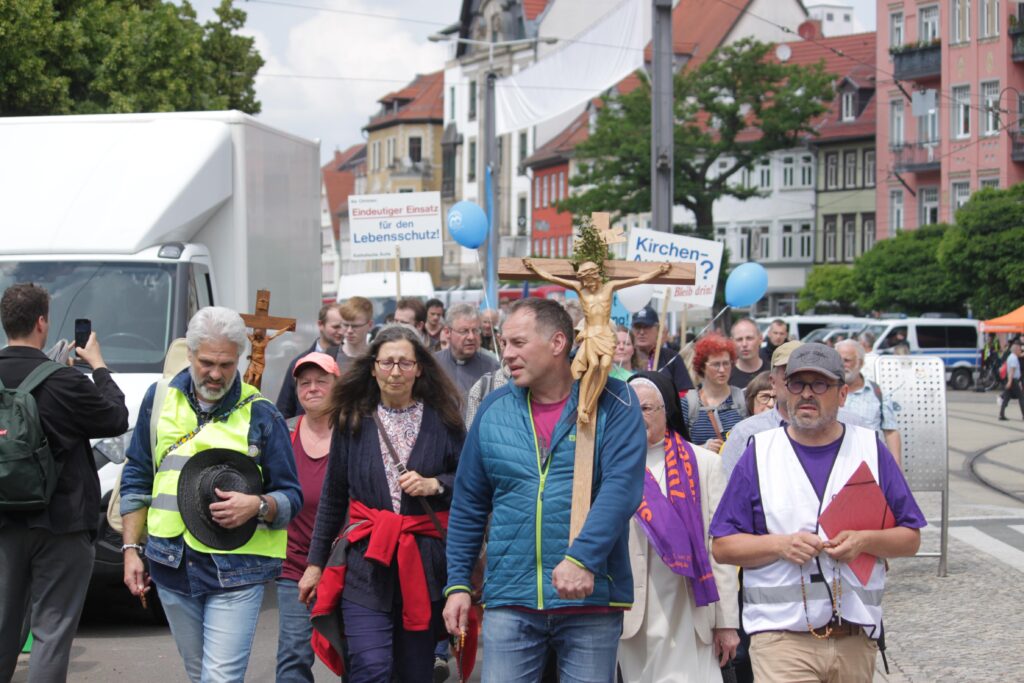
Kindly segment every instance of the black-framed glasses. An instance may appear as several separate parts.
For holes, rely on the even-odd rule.
[[[379,368],[384,371],[389,373],[393,370],[395,366],[398,366],[401,372],[408,372],[415,368],[417,364],[416,360],[403,359],[396,361],[389,359],[384,359],[375,361]]]
[[[758,403],[762,405],[769,406],[773,404],[776,400],[776,396],[769,392],[758,392],[755,397],[755,399]]]
[[[817,395],[821,395],[827,392],[831,387],[839,386],[838,383],[831,383],[824,380],[816,380],[812,382],[805,382],[801,380],[791,379],[786,381],[786,386],[790,393],[797,395],[801,395],[806,387],[810,387],[813,394]]]

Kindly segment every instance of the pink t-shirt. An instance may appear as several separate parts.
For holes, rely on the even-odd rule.
[[[299,513],[292,519],[287,528],[287,548],[282,570],[282,578],[298,581],[302,576],[307,565],[307,557],[328,460],[327,456],[316,459],[310,457],[306,452],[301,441],[297,424],[293,442],[293,450],[297,473],[303,496],[303,505]]]
[[[556,424],[569,397],[567,397],[559,402],[551,403],[541,403],[531,399],[531,406],[533,415],[533,419],[539,440],[544,449],[550,449],[552,435]]]

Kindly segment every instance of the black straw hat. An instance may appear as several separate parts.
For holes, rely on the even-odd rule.
[[[220,550],[233,550],[242,546],[252,538],[258,523],[255,517],[238,527],[230,529],[220,526],[212,517],[210,505],[221,500],[214,490],[243,492],[254,496],[262,493],[261,475],[254,459],[244,454],[226,449],[217,448],[202,451],[190,457],[180,472],[177,498],[179,510],[187,530],[204,545]]]

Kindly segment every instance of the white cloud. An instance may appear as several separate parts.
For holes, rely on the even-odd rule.
[[[447,51],[446,45],[428,42],[426,36],[457,19],[460,0],[433,0],[428,4],[411,0],[371,3],[360,0],[335,1],[328,5],[335,10],[388,16],[381,18],[256,3],[239,4],[249,15],[242,33],[253,36],[266,63],[256,81],[257,96],[262,105],[261,121],[295,134],[321,140],[321,158],[329,158],[335,148],[343,149],[363,139],[362,128],[379,107],[378,98],[402,87],[417,75],[443,69]],[[195,2],[202,21],[209,15],[214,0]],[[431,25],[400,20],[403,15],[438,22]],[[424,16],[425,7],[431,8],[431,16]]]

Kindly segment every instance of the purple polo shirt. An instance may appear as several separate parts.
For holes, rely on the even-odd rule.
[[[752,439],[733,471],[708,531],[712,537],[723,537],[739,533],[762,535],[768,534],[760,493],[758,475],[754,453],[754,442]],[[889,450],[879,440],[878,445],[878,472],[879,484],[899,526],[911,528],[923,528],[926,521],[907,484],[902,471]],[[822,446],[804,446],[790,439],[796,455],[820,499],[823,494],[842,440],[842,436],[832,443]]]

